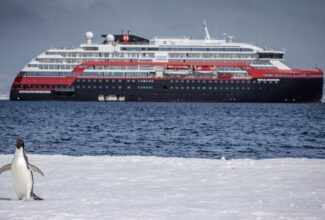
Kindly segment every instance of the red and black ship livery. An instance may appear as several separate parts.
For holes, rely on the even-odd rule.
[[[23,71],[17,75],[13,83],[10,94],[10,100],[60,100],[83,101],[150,101],[195,102],[269,102],[278,103],[287,102],[291,103],[320,102],[322,97],[323,89],[323,71],[319,69],[317,70],[291,70],[269,69],[258,69],[253,67],[246,63],[222,62],[149,62],[115,61],[92,61],[82,63],[75,67],[70,76],[26,76]],[[98,66],[156,66],[167,67],[165,66],[181,67],[188,66],[192,68],[205,67],[203,68],[235,67],[246,71],[250,77],[240,78],[220,74],[216,77],[211,77],[193,76],[187,77],[181,76],[177,77],[155,76],[139,78],[140,77],[109,77],[104,75],[92,76],[83,76],[84,71],[88,69],[94,69]]]

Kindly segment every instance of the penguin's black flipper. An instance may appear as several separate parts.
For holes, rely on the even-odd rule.
[[[8,165],[4,165],[4,166],[0,168],[0,174],[6,171],[9,171],[11,168],[11,164],[6,164]]]
[[[35,200],[45,200],[39,197],[33,193],[32,192],[31,197]]]
[[[28,168],[34,172],[36,172],[42,175],[43,176],[44,176],[43,172],[37,167],[35,165],[29,164],[28,163]]]

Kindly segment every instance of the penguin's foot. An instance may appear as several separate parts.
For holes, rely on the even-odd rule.
[[[33,193],[31,195],[34,200],[44,200]]]

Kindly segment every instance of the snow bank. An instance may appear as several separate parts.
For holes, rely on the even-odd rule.
[[[84,157],[29,155],[30,162],[40,167],[45,172],[45,178],[34,173],[35,185],[35,193],[46,200],[42,201],[32,201],[26,202],[18,201],[12,187],[11,176],[9,172],[0,175],[0,213],[1,219],[167,219],[288,219],[324,219],[325,213],[325,160],[307,159],[233,160],[221,160],[143,157],[134,156],[126,157],[112,157],[106,156]],[[3,165],[11,161],[13,155],[0,155],[0,164]]]

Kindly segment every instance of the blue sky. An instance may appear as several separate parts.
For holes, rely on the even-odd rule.
[[[61,0],[1,0],[0,15],[0,57],[0,95],[8,94],[13,79],[26,63],[43,51],[53,47],[68,46],[77,47],[83,40],[84,31],[92,31],[95,35],[94,41],[101,41],[100,34],[107,33],[119,33],[123,30],[130,30],[135,34],[150,38],[156,36],[171,37],[180,36],[191,36],[195,38],[204,38],[202,23],[205,18],[209,26],[210,34],[215,38],[221,38],[223,33],[228,33],[235,36],[235,41],[253,43],[259,46],[267,46],[277,49],[286,48],[285,62],[294,68],[313,69],[316,65],[325,69],[325,1],[319,0],[194,0]]]

